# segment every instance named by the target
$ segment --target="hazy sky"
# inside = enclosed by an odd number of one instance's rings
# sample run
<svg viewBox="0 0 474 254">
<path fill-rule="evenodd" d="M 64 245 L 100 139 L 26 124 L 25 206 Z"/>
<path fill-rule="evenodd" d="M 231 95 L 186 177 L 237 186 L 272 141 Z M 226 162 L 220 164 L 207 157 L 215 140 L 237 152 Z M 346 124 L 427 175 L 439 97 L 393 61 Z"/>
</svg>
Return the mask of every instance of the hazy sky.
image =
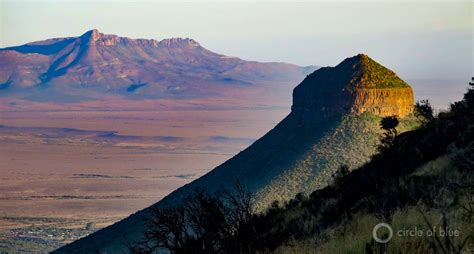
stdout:
<svg viewBox="0 0 474 254">
<path fill-rule="evenodd" d="M 360 53 L 366 53 L 374 59 L 395 70 L 404 78 L 411 79 L 424 78 L 464 78 L 468 80 L 473 73 L 473 15 L 474 5 L 472 1 L 456 2 L 362 2 L 301 2 L 297 3 L 283 2 L 187 2 L 83 1 L 68 2 L 63 1 L 0 1 L 0 47 L 12 46 L 53 37 L 77 36 L 95 27 L 102 32 L 135 38 L 149 38 L 160 39 L 172 37 L 188 37 L 193 38 L 212 51 L 249 60 L 290 62 L 301 65 L 335 65 L 346 57 Z"/>
</svg>

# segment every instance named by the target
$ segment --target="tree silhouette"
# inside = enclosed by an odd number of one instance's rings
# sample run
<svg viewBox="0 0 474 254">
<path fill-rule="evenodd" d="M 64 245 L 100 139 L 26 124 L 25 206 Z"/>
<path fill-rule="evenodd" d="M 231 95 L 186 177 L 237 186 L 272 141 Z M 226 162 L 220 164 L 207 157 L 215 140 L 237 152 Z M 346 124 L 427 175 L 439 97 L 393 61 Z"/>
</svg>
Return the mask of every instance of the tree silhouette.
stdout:
<svg viewBox="0 0 474 254">
<path fill-rule="evenodd" d="M 419 119 L 424 123 L 430 122 L 430 121 L 434 119 L 434 111 L 429 101 L 427 100 L 422 100 L 418 102 L 417 102 L 414 107 L 414 112 L 415 116 Z"/>
<path fill-rule="evenodd" d="M 147 225 L 147 229 L 144 234 L 146 240 L 130 248 L 131 252 L 135 254 L 150 254 L 159 249 L 167 249 L 173 253 L 179 254 L 182 253 L 187 253 L 186 251 L 191 238 L 186 223 L 185 209 L 182 207 L 171 207 L 165 208 L 151 207 L 151 217 L 144 223 Z"/>
<path fill-rule="evenodd" d="M 464 99 L 467 104 L 468 107 L 470 108 L 474 107 L 474 77 L 472 77 L 472 82 L 469 82 L 470 87 L 469 88 L 468 92 L 464 95 Z"/>
<path fill-rule="evenodd" d="M 258 236 L 252 222 L 254 212 L 252 196 L 247 192 L 243 186 L 238 183 L 232 190 L 224 190 L 212 196 L 202 189 L 196 189 L 194 193 L 186 199 L 182 205 L 166 208 L 152 207 L 150 218 L 146 222 L 145 240 L 131 247 L 130 251 L 135 254 L 151 254 L 160 249 L 166 249 L 172 253 L 222 253 L 223 249 L 227 253 L 244 253 L 257 246 Z"/>
<path fill-rule="evenodd" d="M 398 133 L 396 128 L 399 124 L 399 120 L 397 116 L 389 116 L 382 118 L 380 122 L 380 126 L 385 132 L 381 140 L 381 144 L 379 147 L 379 151 L 384 151 L 388 149 L 393 146 L 396 137 Z"/>
<path fill-rule="evenodd" d="M 397 116 L 390 116 L 382 118 L 382 119 L 380 123 L 382 129 L 390 132 L 394 134 L 395 137 L 397 133 L 396 128 L 398 125 L 399 124 L 399 120 Z"/>
<path fill-rule="evenodd" d="M 348 165 L 344 164 L 342 164 L 332 175 L 333 179 L 335 183 L 338 183 L 342 178 L 350 173 L 350 169 Z"/>
</svg>

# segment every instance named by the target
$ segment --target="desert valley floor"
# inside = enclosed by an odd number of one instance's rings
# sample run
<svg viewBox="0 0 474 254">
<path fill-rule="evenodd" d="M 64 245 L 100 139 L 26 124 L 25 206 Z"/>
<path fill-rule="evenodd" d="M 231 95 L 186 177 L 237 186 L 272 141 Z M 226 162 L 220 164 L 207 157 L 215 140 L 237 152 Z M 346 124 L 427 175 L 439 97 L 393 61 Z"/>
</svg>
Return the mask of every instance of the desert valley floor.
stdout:
<svg viewBox="0 0 474 254">
<path fill-rule="evenodd" d="M 48 228 L 75 228 L 84 229 L 89 221 L 94 223 L 90 230 L 102 227 L 156 202 L 168 193 L 202 175 L 243 149 L 273 126 L 287 114 L 286 110 L 253 110 L 179 111 L 124 111 L 120 112 L 104 111 L 58 112 L 3 112 L 1 116 L 2 124 L 0 128 L 0 167 L 1 171 L 0 200 L 0 231 L 5 239 L 10 233 L 17 237 L 69 241 L 90 232 L 84 230 L 75 232 L 48 232 Z"/>
</svg>

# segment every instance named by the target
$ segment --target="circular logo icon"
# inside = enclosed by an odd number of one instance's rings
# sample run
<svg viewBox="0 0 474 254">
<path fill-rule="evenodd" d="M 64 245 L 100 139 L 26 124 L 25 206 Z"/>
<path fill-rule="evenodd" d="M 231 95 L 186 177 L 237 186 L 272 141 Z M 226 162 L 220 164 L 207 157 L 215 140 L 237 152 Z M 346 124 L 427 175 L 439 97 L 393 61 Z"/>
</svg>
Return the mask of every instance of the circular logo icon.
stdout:
<svg viewBox="0 0 474 254">
<path fill-rule="evenodd" d="M 373 238 L 376 242 L 381 243 L 386 243 L 390 241 L 393 236 L 393 231 L 390 225 L 386 223 L 379 223 L 374 227 L 372 232 Z M 389 234 L 386 238 L 382 239 L 379 237 L 377 233 L 380 228 L 384 228 L 388 230 L 388 234 Z"/>
</svg>

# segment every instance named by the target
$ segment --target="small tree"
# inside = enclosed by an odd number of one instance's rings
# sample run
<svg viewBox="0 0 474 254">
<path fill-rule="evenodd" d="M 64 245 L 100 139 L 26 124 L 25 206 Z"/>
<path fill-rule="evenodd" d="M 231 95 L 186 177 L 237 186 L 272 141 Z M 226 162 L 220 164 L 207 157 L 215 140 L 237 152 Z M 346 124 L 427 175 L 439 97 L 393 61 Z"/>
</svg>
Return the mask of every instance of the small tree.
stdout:
<svg viewBox="0 0 474 254">
<path fill-rule="evenodd" d="M 381 144 L 379 147 L 379 151 L 384 151 L 388 149 L 393 146 L 396 137 L 398 133 L 396 128 L 399 124 L 399 120 L 397 116 L 389 116 L 382 118 L 382 119 L 380 123 L 381 129 L 383 129 L 385 132 L 381 140 Z"/>
<path fill-rule="evenodd" d="M 429 101 L 427 100 L 421 100 L 415 104 L 414 109 L 415 116 L 419 119 L 424 123 L 426 123 L 432 121 L 434 118 L 434 111 Z"/>
<path fill-rule="evenodd" d="M 344 164 L 342 164 L 332 175 L 333 179 L 335 183 L 338 183 L 342 178 L 350 173 L 350 169 L 348 165 Z"/>
<path fill-rule="evenodd" d="M 387 116 L 389 117 L 383 117 L 380 123 L 381 128 L 391 134 L 395 137 L 397 134 L 396 126 L 397 127 L 399 123 L 399 120 L 397 116 Z"/>
</svg>

